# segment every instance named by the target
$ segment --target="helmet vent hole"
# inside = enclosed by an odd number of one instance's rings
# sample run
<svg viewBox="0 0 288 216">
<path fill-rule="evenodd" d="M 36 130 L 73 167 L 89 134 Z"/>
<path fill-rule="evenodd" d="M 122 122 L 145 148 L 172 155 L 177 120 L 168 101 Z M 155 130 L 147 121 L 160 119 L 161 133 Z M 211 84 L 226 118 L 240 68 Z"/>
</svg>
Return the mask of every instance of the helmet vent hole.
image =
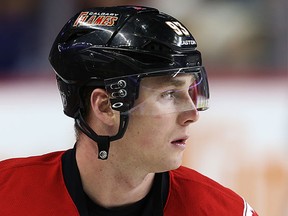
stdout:
<svg viewBox="0 0 288 216">
<path fill-rule="evenodd" d="M 151 42 L 146 45 L 144 47 L 145 50 L 150 51 L 163 53 L 172 52 L 172 50 L 168 47 L 162 44 L 158 43 Z"/>
<path fill-rule="evenodd" d="M 83 31 L 74 32 L 67 36 L 65 42 L 67 42 L 74 41 L 74 40 L 79 38 L 86 34 L 90 33 L 90 30 L 81 30 Z"/>
</svg>

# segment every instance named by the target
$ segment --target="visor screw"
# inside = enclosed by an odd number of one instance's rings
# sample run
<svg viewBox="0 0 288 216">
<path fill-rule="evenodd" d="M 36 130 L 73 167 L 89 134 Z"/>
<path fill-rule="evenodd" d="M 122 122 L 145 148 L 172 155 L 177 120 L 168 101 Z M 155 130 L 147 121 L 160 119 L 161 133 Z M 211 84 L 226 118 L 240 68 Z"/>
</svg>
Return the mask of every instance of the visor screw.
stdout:
<svg viewBox="0 0 288 216">
<path fill-rule="evenodd" d="M 118 86 L 121 88 L 125 88 L 126 86 L 126 82 L 124 80 L 120 80 L 118 83 Z"/>
<path fill-rule="evenodd" d="M 127 91 L 123 89 L 120 89 L 118 92 L 120 97 L 126 97 L 127 93 Z"/>
<path fill-rule="evenodd" d="M 116 83 L 114 83 L 110 85 L 111 90 L 112 89 L 116 89 L 125 88 L 126 86 L 126 82 L 124 80 L 120 80 Z"/>
</svg>

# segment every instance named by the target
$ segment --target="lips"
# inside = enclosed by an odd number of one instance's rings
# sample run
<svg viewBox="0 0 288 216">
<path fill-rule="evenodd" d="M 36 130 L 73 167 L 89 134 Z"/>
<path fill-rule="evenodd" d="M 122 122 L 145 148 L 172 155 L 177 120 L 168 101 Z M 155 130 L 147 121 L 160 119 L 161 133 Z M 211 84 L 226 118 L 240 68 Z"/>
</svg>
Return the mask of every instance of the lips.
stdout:
<svg viewBox="0 0 288 216">
<path fill-rule="evenodd" d="M 176 145 L 186 145 L 186 142 L 188 138 L 186 135 L 185 137 L 177 138 L 172 141 L 171 144 Z"/>
</svg>

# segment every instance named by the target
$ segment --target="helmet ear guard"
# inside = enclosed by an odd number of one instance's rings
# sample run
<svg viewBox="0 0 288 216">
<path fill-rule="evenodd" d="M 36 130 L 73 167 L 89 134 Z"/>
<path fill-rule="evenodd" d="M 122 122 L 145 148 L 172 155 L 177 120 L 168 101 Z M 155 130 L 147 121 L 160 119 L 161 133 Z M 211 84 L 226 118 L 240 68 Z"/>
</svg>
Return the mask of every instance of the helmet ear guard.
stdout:
<svg viewBox="0 0 288 216">
<path fill-rule="evenodd" d="M 63 108 L 64 113 L 68 116 L 74 118 L 76 117 L 76 114 L 79 109 L 80 103 L 79 105 L 80 100 L 79 87 L 77 84 L 66 83 L 58 76 L 56 76 L 57 84 L 60 94 L 62 102 Z"/>
</svg>

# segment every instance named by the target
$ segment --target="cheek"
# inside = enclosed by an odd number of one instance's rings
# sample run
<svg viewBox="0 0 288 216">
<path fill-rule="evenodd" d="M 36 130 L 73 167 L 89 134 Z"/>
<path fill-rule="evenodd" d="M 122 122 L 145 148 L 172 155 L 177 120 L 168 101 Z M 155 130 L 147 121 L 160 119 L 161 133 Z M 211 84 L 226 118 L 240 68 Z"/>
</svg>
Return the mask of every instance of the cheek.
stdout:
<svg viewBox="0 0 288 216">
<path fill-rule="evenodd" d="M 154 117 L 145 116 L 139 117 L 131 116 L 131 121 L 129 121 L 129 125 L 128 126 L 127 131 L 135 140 L 136 141 L 142 145 L 153 145 L 153 143 L 158 142 L 159 144 L 159 140 L 166 141 L 167 138 L 172 131 L 175 126 L 175 118 L 168 118 L 168 116 L 162 116 L 164 115 L 160 116 L 152 116 Z"/>
</svg>

